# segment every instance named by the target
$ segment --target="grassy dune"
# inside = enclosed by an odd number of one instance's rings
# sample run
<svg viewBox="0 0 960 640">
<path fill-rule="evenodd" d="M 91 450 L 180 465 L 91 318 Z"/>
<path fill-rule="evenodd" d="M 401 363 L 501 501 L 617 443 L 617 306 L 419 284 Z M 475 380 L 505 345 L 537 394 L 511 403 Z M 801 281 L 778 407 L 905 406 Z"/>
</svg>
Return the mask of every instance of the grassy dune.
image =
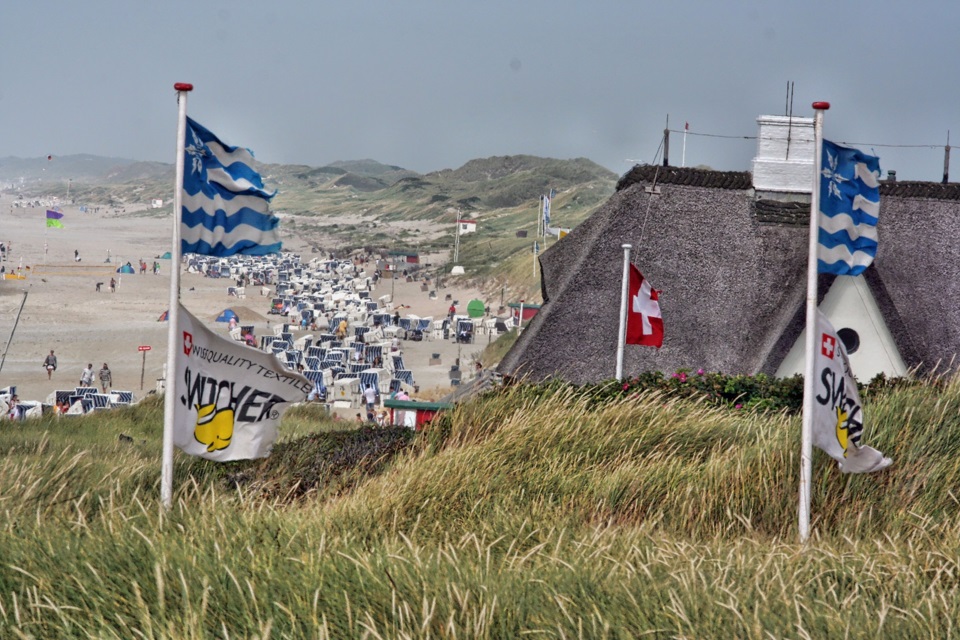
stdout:
<svg viewBox="0 0 960 640">
<path fill-rule="evenodd" d="M 702 403 L 650 395 L 601 403 L 564 386 L 511 388 L 457 407 L 416 438 L 401 430 L 347 430 L 307 409 L 285 416 L 284 438 L 269 459 L 223 465 L 177 456 L 174 509 L 166 513 L 158 503 L 161 406 L 156 402 L 123 412 L 73 420 L 45 420 L 0 428 L 0 637 L 94 638 L 715 637 L 950 637 L 960 610 L 960 530 L 957 517 L 960 383 L 902 388 L 872 396 L 867 403 L 868 442 L 894 458 L 894 467 L 878 476 L 844 477 L 819 453 L 814 468 L 813 540 L 804 547 L 795 540 L 800 417 L 714 408 Z"/>
</svg>

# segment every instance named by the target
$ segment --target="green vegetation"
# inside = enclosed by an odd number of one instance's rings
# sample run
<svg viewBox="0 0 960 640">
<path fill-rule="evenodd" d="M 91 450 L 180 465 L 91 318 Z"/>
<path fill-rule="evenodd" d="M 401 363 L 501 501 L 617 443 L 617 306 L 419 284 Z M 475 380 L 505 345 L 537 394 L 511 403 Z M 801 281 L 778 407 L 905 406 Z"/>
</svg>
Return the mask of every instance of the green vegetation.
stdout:
<svg viewBox="0 0 960 640">
<path fill-rule="evenodd" d="M 514 329 L 500 335 L 497 339 L 486 347 L 481 354 L 479 359 L 484 366 L 489 367 L 494 366 L 502 360 L 515 343 L 520 334 Z"/>
<path fill-rule="evenodd" d="M 75 419 L 42 419 L 0 429 L 0 638 L 61 638 L 640 637 L 950 637 L 960 608 L 956 593 L 960 567 L 957 484 L 960 479 L 960 381 L 931 384 L 876 384 L 866 393 L 867 441 L 895 459 L 894 467 L 878 475 L 844 476 L 819 452 L 814 458 L 813 539 L 806 547 L 795 542 L 800 420 L 794 411 L 718 405 L 698 393 L 604 385 L 579 390 L 562 384 L 507 387 L 458 406 L 416 437 L 399 430 L 346 430 L 310 406 L 285 415 L 283 438 L 269 459 L 222 465 L 177 455 L 174 508 L 166 513 L 158 503 L 161 406 L 156 399 L 129 410 Z M 765 385 L 739 379 L 741 389 L 763 389 Z"/>
</svg>

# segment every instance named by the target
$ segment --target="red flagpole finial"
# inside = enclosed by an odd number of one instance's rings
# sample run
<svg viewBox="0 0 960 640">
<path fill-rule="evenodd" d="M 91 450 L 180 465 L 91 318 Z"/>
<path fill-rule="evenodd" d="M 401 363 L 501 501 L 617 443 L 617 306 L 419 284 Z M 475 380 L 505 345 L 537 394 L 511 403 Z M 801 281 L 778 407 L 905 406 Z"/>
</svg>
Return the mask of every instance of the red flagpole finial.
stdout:
<svg viewBox="0 0 960 640">
<path fill-rule="evenodd" d="M 188 92 L 193 90 L 193 85 L 189 83 L 178 83 L 180 82 L 174 84 L 174 90 L 179 91 Z"/>
<path fill-rule="evenodd" d="M 830 106 L 830 102 L 821 101 L 812 103 L 812 108 L 816 110 L 829 110 Z"/>
</svg>

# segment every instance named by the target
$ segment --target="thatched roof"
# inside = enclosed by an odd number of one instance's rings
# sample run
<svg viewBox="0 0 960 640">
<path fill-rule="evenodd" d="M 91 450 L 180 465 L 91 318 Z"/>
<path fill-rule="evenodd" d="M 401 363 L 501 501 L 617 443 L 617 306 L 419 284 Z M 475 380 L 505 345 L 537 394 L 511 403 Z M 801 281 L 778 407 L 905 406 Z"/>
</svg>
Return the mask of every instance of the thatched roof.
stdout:
<svg viewBox="0 0 960 640">
<path fill-rule="evenodd" d="M 774 373 L 803 328 L 809 204 L 793 196 L 780 201 L 753 191 L 749 173 L 638 166 L 621 178 L 616 193 L 598 211 L 540 257 L 544 305 L 499 366 L 500 373 L 540 380 L 556 376 L 580 384 L 614 377 L 623 243 L 633 244 L 633 261 L 656 288 L 662 290 L 660 300 L 667 335 L 662 349 L 627 346 L 624 359 L 625 376 L 649 370 L 704 369 L 734 374 Z M 954 231 L 960 222 L 960 184 L 884 183 L 881 189 L 880 242 L 876 260 L 865 276 L 907 366 L 929 368 L 960 353 L 960 240 Z M 825 295 L 833 278 L 821 276 L 820 296 Z M 659 193 L 650 193 L 655 178 Z"/>
</svg>

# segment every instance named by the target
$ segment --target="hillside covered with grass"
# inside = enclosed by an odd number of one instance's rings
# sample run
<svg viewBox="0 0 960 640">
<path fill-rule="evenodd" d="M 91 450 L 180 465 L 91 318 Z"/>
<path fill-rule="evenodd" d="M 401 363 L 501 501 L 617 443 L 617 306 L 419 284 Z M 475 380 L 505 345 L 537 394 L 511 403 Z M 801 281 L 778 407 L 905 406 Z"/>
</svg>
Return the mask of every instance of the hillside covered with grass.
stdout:
<svg viewBox="0 0 960 640">
<path fill-rule="evenodd" d="M 518 299 L 540 300 L 539 275 L 534 273 L 533 247 L 538 225 L 541 195 L 557 191 L 551 208 L 553 226 L 573 229 L 614 193 L 617 175 L 587 159 L 556 159 L 517 155 L 471 160 L 461 167 L 422 174 L 372 160 L 346 161 L 319 167 L 255 163 L 267 187 L 277 191 L 271 209 L 281 215 L 281 234 L 306 241 L 317 252 L 335 252 L 344 255 L 359 249 L 387 256 L 390 252 L 421 253 L 439 275 L 451 271 L 457 216 L 478 221 L 477 232 L 461 237 L 459 257 L 469 282 L 492 295 L 505 287 Z M 66 156 L 49 159 L 0 158 L 0 184 L 17 185 L 11 190 L 29 197 L 55 196 L 69 202 L 105 204 L 121 209 L 126 205 L 159 199 L 172 203 L 174 174 L 172 165 L 87 156 Z M 169 216 L 169 208 L 141 210 L 133 215 Z M 539 243 L 541 251 L 557 240 L 551 237 Z"/>
<path fill-rule="evenodd" d="M 161 402 L 146 402 L 131 410 L 67 420 L 46 419 L 0 429 L 0 636 L 129 638 L 568 637 L 951 637 L 960 606 L 956 594 L 960 565 L 956 480 L 960 479 L 960 382 L 883 386 L 865 395 L 866 441 L 894 458 L 894 467 L 878 475 L 845 476 L 819 451 L 814 459 L 812 540 L 805 547 L 796 541 L 800 419 L 793 410 L 767 411 L 695 395 L 687 397 L 612 383 L 583 390 L 560 384 L 503 388 L 457 406 L 419 435 L 397 429 L 369 430 L 329 421 L 308 407 L 285 415 L 282 440 L 268 459 L 223 465 L 177 455 L 173 509 L 166 513 L 158 502 Z"/>
</svg>

